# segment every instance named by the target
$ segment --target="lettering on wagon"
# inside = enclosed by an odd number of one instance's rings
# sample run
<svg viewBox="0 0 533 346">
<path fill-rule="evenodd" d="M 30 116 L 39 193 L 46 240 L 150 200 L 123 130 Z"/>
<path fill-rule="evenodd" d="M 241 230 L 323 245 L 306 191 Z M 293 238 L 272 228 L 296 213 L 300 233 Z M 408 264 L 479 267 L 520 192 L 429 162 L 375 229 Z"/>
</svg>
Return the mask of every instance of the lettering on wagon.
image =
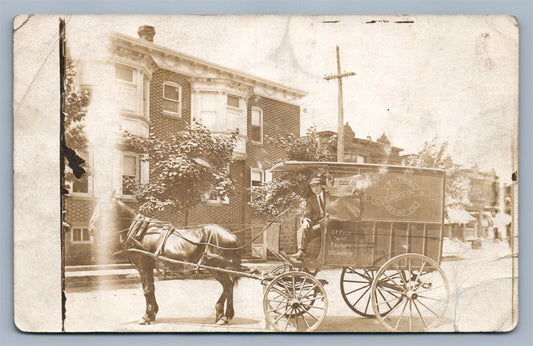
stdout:
<svg viewBox="0 0 533 346">
<path fill-rule="evenodd" d="M 391 214 L 402 217 L 410 215 L 417 211 L 420 208 L 421 204 L 416 198 L 425 198 L 437 201 L 439 195 L 429 190 L 430 189 L 421 188 L 410 178 L 406 176 L 399 176 L 390 179 L 383 185 L 380 196 L 368 195 L 365 196 L 365 202 L 369 202 L 375 205 L 382 206 Z M 400 203 L 405 201 L 410 203 Z"/>
</svg>

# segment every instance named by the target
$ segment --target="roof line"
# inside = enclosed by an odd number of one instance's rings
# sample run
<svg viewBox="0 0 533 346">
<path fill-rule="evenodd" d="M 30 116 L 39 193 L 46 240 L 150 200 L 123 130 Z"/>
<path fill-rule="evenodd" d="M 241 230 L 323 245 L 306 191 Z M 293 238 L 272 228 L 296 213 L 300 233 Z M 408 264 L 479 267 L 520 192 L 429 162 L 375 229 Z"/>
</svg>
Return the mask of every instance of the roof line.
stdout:
<svg viewBox="0 0 533 346">
<path fill-rule="evenodd" d="M 214 69 L 246 79 L 259 82 L 288 91 L 301 97 L 307 96 L 309 92 L 296 88 L 292 87 L 260 77 L 256 76 L 211 62 L 207 60 L 173 50 L 169 48 L 138 38 L 131 37 L 131 36 L 116 32 L 112 32 L 111 35 L 115 37 L 144 47 L 150 50 L 156 50 L 166 54 L 172 55 L 186 60 L 190 60 L 195 63 L 203 64 L 210 68 Z"/>
</svg>

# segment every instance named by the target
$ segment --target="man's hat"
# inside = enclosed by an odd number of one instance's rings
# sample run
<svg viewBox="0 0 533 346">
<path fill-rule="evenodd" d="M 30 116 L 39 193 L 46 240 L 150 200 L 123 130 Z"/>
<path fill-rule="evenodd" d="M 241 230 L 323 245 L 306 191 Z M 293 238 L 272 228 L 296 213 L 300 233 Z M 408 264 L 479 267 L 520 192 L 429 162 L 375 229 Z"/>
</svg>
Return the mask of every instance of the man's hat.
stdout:
<svg viewBox="0 0 533 346">
<path fill-rule="evenodd" d="M 309 183 L 310 185 L 315 184 L 321 184 L 321 179 L 319 177 L 315 177 L 311 179 Z"/>
</svg>

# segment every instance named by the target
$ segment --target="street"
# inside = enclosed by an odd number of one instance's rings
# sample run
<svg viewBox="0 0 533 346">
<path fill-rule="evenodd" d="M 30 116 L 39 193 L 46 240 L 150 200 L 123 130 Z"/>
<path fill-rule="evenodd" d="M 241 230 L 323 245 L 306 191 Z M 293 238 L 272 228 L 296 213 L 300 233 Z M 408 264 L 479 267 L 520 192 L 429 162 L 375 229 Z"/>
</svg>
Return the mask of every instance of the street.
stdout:
<svg viewBox="0 0 533 346">
<path fill-rule="evenodd" d="M 263 311 L 263 287 L 259 281 L 242 278 L 235 289 L 235 317 L 229 325 L 214 325 L 214 305 L 221 292 L 221 286 L 213 278 L 199 280 L 188 279 L 156 281 L 156 296 L 159 307 L 157 318 L 151 325 L 138 325 L 137 322 L 144 313 L 145 301 L 140 283 L 134 284 L 119 284 L 103 287 L 74 288 L 67 291 L 65 330 L 75 332 L 113 331 L 124 332 L 273 332 L 265 329 L 265 319 Z M 441 266 L 449 282 L 450 294 L 449 304 L 444 316 L 430 332 L 447 332 L 505 331 L 512 329 L 512 261 L 507 243 L 484 242 L 482 249 L 467 249 L 458 256 L 444 259 Z M 329 284 L 325 286 L 329 303 L 326 317 L 316 332 L 388 332 L 376 319 L 363 318 L 357 315 L 346 305 L 341 294 L 339 281 L 341 269 L 325 269 L 318 274 L 316 278 L 328 280 Z"/>
</svg>

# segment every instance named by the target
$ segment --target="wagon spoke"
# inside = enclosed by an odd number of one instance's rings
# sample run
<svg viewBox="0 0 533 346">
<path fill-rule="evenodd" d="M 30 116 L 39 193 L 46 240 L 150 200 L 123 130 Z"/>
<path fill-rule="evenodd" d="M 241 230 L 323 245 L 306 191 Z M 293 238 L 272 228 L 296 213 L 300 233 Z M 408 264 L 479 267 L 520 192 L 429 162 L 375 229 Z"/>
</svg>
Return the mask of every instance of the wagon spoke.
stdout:
<svg viewBox="0 0 533 346">
<path fill-rule="evenodd" d="M 363 294 L 359 297 L 355 303 L 353 303 L 353 306 L 355 306 L 364 296 L 371 288 L 372 287 L 368 287 Z"/>
<path fill-rule="evenodd" d="M 404 313 L 408 303 L 408 301 L 406 301 L 404 305 L 400 314 L 400 316 L 394 328 L 396 330 L 397 330 Z"/>
<path fill-rule="evenodd" d="M 312 309 L 316 309 L 324 311 L 325 309 L 321 307 L 313 305 L 306 305 L 307 308 L 308 306 L 308 310 Z"/>
<path fill-rule="evenodd" d="M 317 288 L 316 284 L 313 284 L 313 286 L 305 292 L 305 293 L 302 297 L 302 298 L 306 298 L 311 291 L 314 290 L 315 290 L 316 286 Z"/>
<path fill-rule="evenodd" d="M 442 299 L 435 298 L 421 295 L 417 295 L 419 299 L 420 298 L 431 300 L 442 302 Z"/>
<path fill-rule="evenodd" d="M 413 300 L 413 305 L 415 306 L 416 310 L 422 321 L 426 329 L 428 326 L 425 321 L 416 303 Z"/>
<path fill-rule="evenodd" d="M 349 280 L 345 280 L 347 279 L 343 280 L 344 282 L 357 283 L 367 284 L 371 281 L 363 281 Z"/>
<path fill-rule="evenodd" d="M 292 298 L 286 294 L 282 291 L 278 289 L 273 287 L 272 290 L 277 293 L 278 293 L 282 296 L 285 297 L 285 298 L 290 300 Z"/>
<path fill-rule="evenodd" d="M 393 285 L 399 288 L 400 288 L 401 291 L 404 291 L 405 287 L 403 287 L 399 285 L 393 280 L 390 278 L 388 274 L 384 272 L 383 275 L 384 275 L 391 281 Z"/>
<path fill-rule="evenodd" d="M 368 300 L 367 298 L 367 301 L 364 312 L 365 314 L 367 313 L 369 304 L 371 299 L 370 300 L 370 296 Z"/>
<path fill-rule="evenodd" d="M 305 311 L 305 313 L 309 315 L 317 321 L 318 321 L 320 320 L 308 311 Z"/>
<path fill-rule="evenodd" d="M 398 296 L 395 296 L 394 293 L 402 293 L 399 291 L 391 291 L 386 288 L 379 288 L 380 290 L 388 293 L 398 298 Z"/>
<path fill-rule="evenodd" d="M 306 325 L 308 330 L 309 329 L 311 328 L 311 327 L 305 318 L 303 314 L 300 316 Z"/>
<path fill-rule="evenodd" d="M 384 317 L 383 315 L 383 319 L 385 319 L 389 317 L 392 313 L 393 312 L 397 309 L 400 304 L 395 305 L 388 313 L 387 311 L 387 313 Z M 375 312 L 378 314 L 379 314 L 379 312 Z"/>
<path fill-rule="evenodd" d="M 402 282 L 403 286 L 406 290 L 408 289 L 407 286 L 406 280 L 404 279 L 405 273 L 402 271 L 400 269 L 396 263 L 396 268 Z"/>
<path fill-rule="evenodd" d="M 311 298 L 304 299 L 300 299 L 300 302 L 313 302 L 318 299 L 320 299 L 323 297 L 317 297 L 319 296 Z"/>
<path fill-rule="evenodd" d="M 286 314 L 281 314 L 275 319 L 274 324 L 275 324 Z"/>
<path fill-rule="evenodd" d="M 409 331 L 412 331 L 412 318 L 413 320 L 412 311 L 412 300 L 409 299 L 409 308 L 410 312 L 409 327 Z"/>
<path fill-rule="evenodd" d="M 289 295 L 291 290 L 286 286 L 288 285 L 286 285 L 284 280 L 280 280 L 280 281 L 283 285 L 286 290 L 286 291 Z M 289 299 L 292 298 L 291 296 Z"/>
<path fill-rule="evenodd" d="M 388 305 L 390 309 L 392 307 L 389 304 L 391 302 L 396 300 L 400 300 L 397 298 L 393 298 L 393 299 L 385 301 L 378 303 L 377 302 L 378 307 L 379 305 L 388 304 Z"/>
<path fill-rule="evenodd" d="M 291 311 L 287 320 L 287 322 L 284 330 L 287 331 L 288 326 L 290 322 L 292 316 L 292 312 L 295 310 L 292 308 L 291 307 Z"/>
<path fill-rule="evenodd" d="M 294 276 L 290 277 L 292 278 L 292 285 L 293 297 L 297 296 L 296 295 L 295 286 L 295 278 Z"/>
<path fill-rule="evenodd" d="M 298 298 L 302 297 L 301 296 L 302 291 L 305 285 L 305 283 L 307 279 L 305 276 L 301 286 L 298 294 Z"/>
<path fill-rule="evenodd" d="M 423 303 L 422 302 L 418 300 L 418 303 L 425 307 L 425 308 L 437 317 L 441 316 L 440 315 L 436 313 Z"/>
<path fill-rule="evenodd" d="M 377 289 L 380 294 L 383 298 L 384 299 L 386 299 L 382 292 L 383 291 L 397 298 L 399 298 L 400 297 L 395 294 L 396 293 L 401 293 L 397 291 L 394 291 L 396 292 L 390 291 L 384 288 L 378 287 L 378 289 Z"/>
<path fill-rule="evenodd" d="M 409 281 L 409 289 L 413 288 L 412 287 L 412 282 L 411 278 L 412 274 L 411 267 L 411 260 L 412 259 L 408 258 L 408 265 Z"/>
<path fill-rule="evenodd" d="M 282 309 L 286 309 L 288 307 L 284 306 L 279 306 L 271 310 L 269 310 L 269 312 L 276 313 L 278 313 L 276 312 Z M 285 314 L 283 313 L 280 315 L 282 316 Z"/>
<path fill-rule="evenodd" d="M 377 290 L 383 299 L 386 300 L 385 296 L 383 294 L 380 289 L 377 289 Z M 387 304 L 390 310 L 393 307 L 389 306 L 391 305 L 387 303 Z M 392 295 L 397 298 L 399 298 L 393 294 Z M 377 298 L 376 296 L 376 300 L 377 302 Z"/>
<path fill-rule="evenodd" d="M 346 295 L 348 295 L 363 289 L 368 288 L 365 286 L 361 286 L 363 287 L 360 287 L 351 291 L 346 293 Z"/>
<path fill-rule="evenodd" d="M 418 281 L 423 270 L 426 263 L 425 259 L 424 261 L 423 259 L 421 266 L 421 267 L 416 277 L 415 282 L 419 282 Z"/>
</svg>

